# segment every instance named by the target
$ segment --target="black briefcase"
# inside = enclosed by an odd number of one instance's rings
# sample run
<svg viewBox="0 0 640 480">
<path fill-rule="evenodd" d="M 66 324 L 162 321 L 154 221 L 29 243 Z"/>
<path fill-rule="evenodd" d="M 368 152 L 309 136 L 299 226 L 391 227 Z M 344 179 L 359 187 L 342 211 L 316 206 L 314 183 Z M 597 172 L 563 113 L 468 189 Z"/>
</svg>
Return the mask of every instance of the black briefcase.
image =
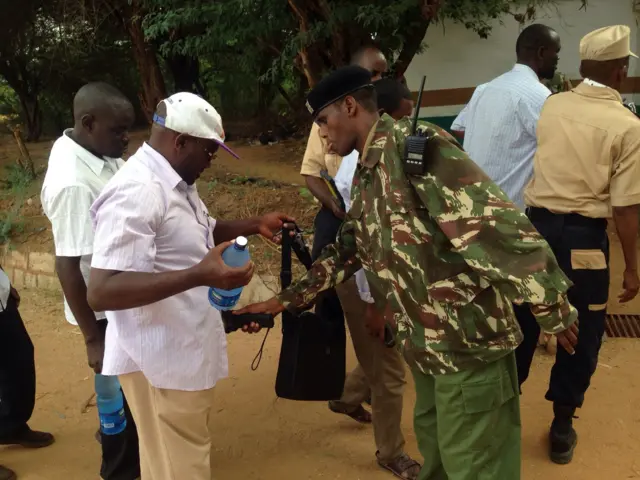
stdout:
<svg viewBox="0 0 640 480">
<path fill-rule="evenodd" d="M 346 358 L 346 332 L 343 320 L 324 319 L 311 312 L 305 312 L 297 316 L 285 310 L 282 314 L 282 342 L 275 388 L 277 396 L 285 399 L 305 401 L 321 401 L 341 399 L 345 380 Z M 283 289 L 291 284 L 291 254 L 292 248 L 308 270 L 312 263 L 310 254 L 299 232 L 293 237 L 289 237 L 289 230 L 284 230 L 282 237 L 282 254 L 281 285 Z"/>
</svg>

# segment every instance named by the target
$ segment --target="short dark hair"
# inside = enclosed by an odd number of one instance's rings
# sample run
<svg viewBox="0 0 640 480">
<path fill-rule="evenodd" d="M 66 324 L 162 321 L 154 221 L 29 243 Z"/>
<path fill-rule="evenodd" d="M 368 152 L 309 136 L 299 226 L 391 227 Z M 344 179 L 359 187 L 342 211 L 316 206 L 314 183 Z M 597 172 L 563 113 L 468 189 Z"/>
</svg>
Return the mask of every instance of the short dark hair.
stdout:
<svg viewBox="0 0 640 480">
<path fill-rule="evenodd" d="M 523 29 L 516 42 L 516 53 L 519 58 L 527 55 L 537 50 L 541 47 L 546 47 L 550 45 L 552 41 L 552 36 L 555 30 L 543 24 L 533 24 Z"/>
<path fill-rule="evenodd" d="M 372 50 L 381 51 L 381 49 L 377 45 L 372 42 L 361 45 L 357 48 L 351 52 L 349 59 L 349 65 L 356 65 L 361 62 L 362 58 L 368 51 Z"/>
<path fill-rule="evenodd" d="M 384 78 L 375 82 L 374 85 L 377 95 L 377 102 L 378 108 L 383 110 L 384 113 L 391 114 L 397 110 L 400 106 L 402 99 L 412 99 L 412 95 L 407 86 L 395 79 L 391 78 Z"/>
<path fill-rule="evenodd" d="M 623 58 L 603 61 L 589 60 L 582 60 L 580 66 L 580 71 L 583 77 L 593 79 L 591 80 L 598 81 L 605 80 L 610 77 L 615 71 L 623 68 L 629 65 L 629 56 Z"/>
<path fill-rule="evenodd" d="M 123 104 L 131 105 L 130 100 L 117 88 L 105 82 L 93 82 L 85 85 L 79 89 L 74 98 L 73 105 L 73 111 L 76 121 L 82 118 L 85 114 L 94 113 L 98 110 L 116 104 L 120 105 Z"/>
</svg>

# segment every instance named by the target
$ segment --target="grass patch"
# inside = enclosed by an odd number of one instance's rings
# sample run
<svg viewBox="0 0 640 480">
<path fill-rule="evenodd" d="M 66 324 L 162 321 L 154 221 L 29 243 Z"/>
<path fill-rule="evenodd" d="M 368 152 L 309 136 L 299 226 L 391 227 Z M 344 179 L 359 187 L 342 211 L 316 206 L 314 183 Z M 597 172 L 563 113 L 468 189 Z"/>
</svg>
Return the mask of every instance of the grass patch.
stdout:
<svg viewBox="0 0 640 480">
<path fill-rule="evenodd" d="M 30 172 L 25 168 L 17 164 L 11 164 L 5 167 L 6 174 L 3 183 L 5 196 L 13 199 L 9 208 L 3 208 L 0 214 L 0 244 L 10 244 L 11 238 L 24 233 L 25 221 L 21 213 L 22 208 L 29 189 L 35 179 Z"/>
<path fill-rule="evenodd" d="M 6 175 L 4 180 L 5 188 L 12 195 L 17 198 L 24 198 L 27 190 L 33 181 L 35 179 L 27 169 L 17 164 L 10 164 L 5 167 Z"/>
<path fill-rule="evenodd" d="M 10 211 L 4 212 L 0 212 L 0 244 L 9 244 L 12 237 L 23 233 L 24 229 L 24 220 L 20 213 L 20 209 L 22 205 L 22 201 L 18 204 L 14 205 Z"/>
</svg>

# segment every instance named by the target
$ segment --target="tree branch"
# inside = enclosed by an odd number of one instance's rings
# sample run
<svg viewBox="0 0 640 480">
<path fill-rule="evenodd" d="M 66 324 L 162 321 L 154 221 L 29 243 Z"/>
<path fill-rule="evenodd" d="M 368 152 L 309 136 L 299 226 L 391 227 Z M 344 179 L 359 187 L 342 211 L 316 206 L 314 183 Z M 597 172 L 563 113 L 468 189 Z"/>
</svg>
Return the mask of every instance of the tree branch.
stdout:
<svg viewBox="0 0 640 480">
<path fill-rule="evenodd" d="M 403 76 L 414 57 L 420 49 L 425 37 L 429 26 L 433 20 L 437 18 L 439 10 L 442 5 L 442 0 L 422 0 L 421 4 L 413 11 L 409 10 L 406 14 L 406 23 L 408 26 L 405 32 L 405 39 L 399 55 L 392 69 L 395 75 L 399 78 Z"/>
</svg>

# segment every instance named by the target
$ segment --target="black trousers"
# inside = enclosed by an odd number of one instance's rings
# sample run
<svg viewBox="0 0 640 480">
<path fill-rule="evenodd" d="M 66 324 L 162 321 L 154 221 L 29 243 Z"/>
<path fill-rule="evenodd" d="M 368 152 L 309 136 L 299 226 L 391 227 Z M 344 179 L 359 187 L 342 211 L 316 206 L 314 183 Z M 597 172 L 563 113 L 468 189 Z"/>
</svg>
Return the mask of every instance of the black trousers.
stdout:
<svg viewBox="0 0 640 480">
<path fill-rule="evenodd" d="M 318 258 L 325 247 L 336 242 L 337 234 L 342 223 L 329 209 L 322 207 L 318 213 L 314 221 L 315 232 L 312 249 L 312 258 L 314 261 Z M 344 324 L 344 314 L 338 297 L 335 289 L 330 289 L 319 295 L 315 304 L 315 311 L 317 315 L 326 320 Z"/>
<path fill-rule="evenodd" d="M 36 389 L 36 377 L 34 357 L 34 347 L 19 313 L 15 300 L 10 297 L 5 309 L 0 314 L 0 437 L 9 437 L 26 428 L 34 409 Z"/>
<path fill-rule="evenodd" d="M 568 300 L 579 312 L 579 333 L 574 355 L 569 355 L 559 344 L 555 363 L 552 369 L 546 399 L 558 405 L 578 408 L 583 405 L 584 397 L 597 366 L 598 356 L 605 330 L 606 310 L 609 287 L 609 243 L 606 230 L 607 224 L 606 219 L 593 219 L 574 214 L 554 214 L 545 209 L 533 208 L 527 212 L 533 224 L 550 245 L 561 268 L 573 283 L 568 292 Z M 519 379 L 521 383 L 527 378 L 540 331 L 527 305 L 516 308 L 516 315 L 526 338 L 516 351 Z"/>
<path fill-rule="evenodd" d="M 124 407 L 127 424 L 125 429 L 121 433 L 114 435 L 106 435 L 101 432 L 102 460 L 100 472 L 101 477 L 105 480 L 135 480 L 141 477 L 140 467 L 139 448 L 139 443 L 136 425 L 123 392 Z M 107 325 L 107 320 L 102 320 L 97 322 L 101 329 L 105 332 Z"/>
</svg>

